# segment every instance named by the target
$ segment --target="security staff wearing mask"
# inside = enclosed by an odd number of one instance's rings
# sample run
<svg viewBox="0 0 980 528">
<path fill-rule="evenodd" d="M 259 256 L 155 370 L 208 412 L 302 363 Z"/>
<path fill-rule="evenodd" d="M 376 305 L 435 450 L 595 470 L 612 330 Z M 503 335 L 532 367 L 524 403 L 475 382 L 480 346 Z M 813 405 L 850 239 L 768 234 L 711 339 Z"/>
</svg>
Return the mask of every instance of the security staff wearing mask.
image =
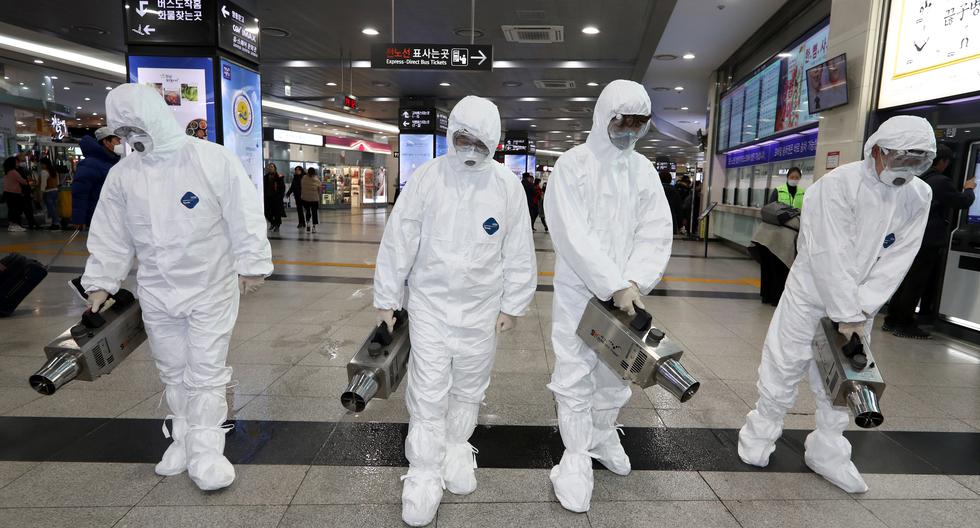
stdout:
<svg viewBox="0 0 980 528">
<path fill-rule="evenodd" d="M 468 441 L 475 428 L 481 402 L 488 387 L 496 346 L 496 334 L 513 328 L 516 318 L 526 313 L 536 289 L 536 262 L 526 198 L 518 178 L 491 157 L 500 137 L 500 119 L 496 105 L 485 99 L 468 95 L 451 112 L 448 126 L 449 152 L 419 167 L 402 191 L 384 232 L 376 263 L 374 304 L 381 320 L 393 326 L 393 312 L 404 306 L 406 278 L 410 335 L 412 350 L 408 365 L 406 402 L 410 418 L 404 453 L 411 465 L 403 478 L 402 519 L 411 526 L 425 526 L 433 520 L 445 489 L 462 496 L 476 490 L 474 447 Z"/>
<path fill-rule="evenodd" d="M 620 442 L 616 424 L 619 411 L 632 395 L 630 385 L 600 361 L 594 351 L 575 334 L 589 298 L 613 299 L 616 307 L 630 314 L 643 307 L 641 295 L 649 293 L 663 276 L 671 250 L 673 227 L 670 208 L 654 166 L 647 158 L 634 151 L 634 145 L 650 129 L 651 101 L 646 91 L 639 83 L 616 79 L 603 90 L 595 106 L 593 127 L 586 143 L 569 150 L 559 158 L 551 174 L 545 200 L 556 255 L 552 331 L 555 365 L 549 388 L 556 396 L 560 432 L 565 448 L 560 464 L 549 474 L 557 497 L 564 508 L 578 513 L 589 510 L 593 486 L 592 457 L 616 474 L 625 475 L 631 471 L 630 461 Z"/>
<path fill-rule="evenodd" d="M 851 459 L 851 446 L 842 434 L 849 422 L 848 410 L 831 406 L 810 347 L 822 316 L 838 322 L 840 332 L 846 339 L 859 332 L 869 339 L 875 315 L 896 289 L 909 268 L 922 241 L 931 195 L 929 187 L 917 176 L 929 167 L 937 151 L 933 129 L 924 118 L 901 115 L 888 120 L 865 142 L 864 161 L 846 164 L 827 174 L 807 190 L 798 244 L 799 253 L 791 270 L 784 295 L 773 316 L 763 348 L 758 381 L 759 399 L 739 433 L 738 453 L 745 463 L 765 468 L 782 432 L 784 417 L 794 404 L 798 384 L 806 375 L 816 400 L 816 428 L 805 440 L 805 463 L 815 472 L 847 492 L 860 493 L 869 489 Z"/>
<path fill-rule="evenodd" d="M 223 146 L 187 136 L 158 92 L 148 85 L 124 84 L 111 91 L 106 98 L 107 122 L 114 133 L 135 150 L 110 169 L 93 218 L 87 246 L 90 253 L 81 282 L 93 312 L 98 312 L 127 276 L 135 256 L 139 261 L 137 278 L 138 294 L 151 352 L 165 387 L 164 393 L 171 413 L 172 429 L 163 433 L 173 440 L 154 470 L 161 476 L 176 475 L 186 470 L 192 481 L 202 490 L 216 490 L 232 484 L 236 471 L 223 454 L 228 409 L 224 392 L 233 372 L 226 364 L 229 342 L 238 313 L 240 295 L 256 290 L 273 269 L 261 204 L 251 181 L 237 157 Z"/>
<path fill-rule="evenodd" d="M 800 185 L 802 177 L 802 173 L 800 168 L 794 166 L 789 169 L 787 175 L 787 182 L 777 187 L 772 193 L 767 203 L 778 202 L 788 205 L 797 209 L 802 209 L 804 199 L 805 191 Z"/>
</svg>

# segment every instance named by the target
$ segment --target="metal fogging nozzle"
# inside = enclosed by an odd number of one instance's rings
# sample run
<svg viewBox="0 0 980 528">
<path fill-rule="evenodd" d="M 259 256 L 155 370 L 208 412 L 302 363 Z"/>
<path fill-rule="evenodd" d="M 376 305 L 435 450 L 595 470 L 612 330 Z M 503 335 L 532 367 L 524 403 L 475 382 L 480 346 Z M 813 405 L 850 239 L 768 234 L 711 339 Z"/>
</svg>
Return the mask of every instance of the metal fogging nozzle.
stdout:
<svg viewBox="0 0 980 528">
<path fill-rule="evenodd" d="M 75 378 L 81 371 L 81 366 L 78 360 L 74 355 L 67 353 L 62 353 L 48 360 L 42 368 L 29 378 L 29 382 L 32 388 L 42 395 L 51 395 L 59 388 Z"/>
<path fill-rule="evenodd" d="M 658 366 L 656 373 L 656 383 L 665 389 L 678 399 L 682 403 L 686 402 L 698 391 L 700 384 L 685 368 L 679 361 L 672 358 L 664 361 Z"/>
<path fill-rule="evenodd" d="M 877 427 L 885 420 L 879 406 L 878 397 L 872 388 L 867 385 L 859 383 L 855 383 L 846 389 L 846 398 L 847 404 L 852 413 L 855 418 L 855 422 L 859 427 L 868 429 Z"/>
<path fill-rule="evenodd" d="M 344 407 L 353 412 L 362 412 L 365 408 L 367 404 L 376 394 L 379 388 L 379 385 L 372 371 L 366 370 L 357 373 L 351 380 L 346 390 L 341 396 L 341 402 Z"/>
</svg>

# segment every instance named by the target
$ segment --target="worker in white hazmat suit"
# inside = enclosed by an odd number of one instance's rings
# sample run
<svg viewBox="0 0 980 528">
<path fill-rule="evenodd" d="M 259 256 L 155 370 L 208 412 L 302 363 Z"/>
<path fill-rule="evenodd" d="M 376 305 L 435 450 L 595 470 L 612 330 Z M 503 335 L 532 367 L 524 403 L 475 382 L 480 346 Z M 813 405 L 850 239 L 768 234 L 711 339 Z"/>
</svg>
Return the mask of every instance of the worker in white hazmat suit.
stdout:
<svg viewBox="0 0 980 528">
<path fill-rule="evenodd" d="M 81 283 L 95 312 L 102 308 L 108 295 L 116 293 L 131 268 L 134 255 L 138 260 L 138 295 L 151 352 L 160 374 L 172 420 L 171 444 L 155 469 L 159 475 L 175 475 L 185 470 L 202 491 L 228 487 L 236 477 L 233 467 L 223 455 L 226 429 L 221 427 L 228 413 L 224 390 L 233 372 L 226 364 L 229 341 L 238 313 L 239 296 L 256 289 L 273 269 L 262 209 L 255 189 L 239 160 L 225 147 L 187 136 L 158 92 L 148 85 L 124 84 L 111 91 L 106 98 L 108 127 L 134 150 L 110 170 L 94 215 L 88 239 L 89 256 Z"/>
<path fill-rule="evenodd" d="M 545 202 L 556 254 L 552 338 L 556 362 L 549 387 L 556 396 L 560 432 L 565 448 L 561 461 L 550 473 L 556 495 L 564 508 L 578 512 L 588 511 L 593 487 L 592 457 L 616 474 L 625 475 L 631 471 L 630 462 L 620 443 L 616 422 L 620 409 L 632 395 L 630 385 L 598 359 L 596 353 L 575 334 L 588 301 L 593 295 L 604 301 L 612 298 L 616 306 L 632 315 L 635 306 L 642 308 L 641 295 L 649 293 L 663 276 L 671 250 L 673 226 L 669 205 L 652 162 L 633 150 L 636 141 L 648 131 L 652 102 L 641 84 L 620 79 L 609 84 L 602 92 L 593 111 L 593 125 L 587 142 L 561 155 L 550 176 Z"/>
<path fill-rule="evenodd" d="M 525 314 L 536 289 L 536 262 L 525 194 L 516 176 L 491 158 L 500 137 L 500 118 L 496 106 L 486 99 L 470 96 L 461 100 L 451 112 L 448 127 L 448 153 L 417 168 L 404 188 L 386 226 L 377 259 L 374 304 L 381 320 L 392 324 L 393 311 L 403 306 L 407 278 L 409 322 L 412 351 L 408 366 L 406 400 L 410 418 L 405 450 L 410 466 L 402 487 L 403 521 L 414 526 L 424 526 L 433 520 L 445 488 L 455 494 L 468 494 L 476 489 L 474 448 L 468 441 L 476 426 L 479 408 L 488 385 L 496 346 L 496 333 L 513 328 L 514 318 Z"/>
<path fill-rule="evenodd" d="M 759 368 L 759 400 L 739 432 L 738 453 L 745 463 L 765 467 L 781 433 L 785 414 L 793 407 L 799 383 L 806 375 L 816 400 L 816 428 L 805 440 L 805 462 L 814 471 L 847 492 L 860 493 L 869 489 L 850 458 L 852 448 L 842 434 L 850 421 L 848 410 L 832 406 L 813 357 L 812 342 L 822 316 L 839 323 L 839 330 L 847 339 L 857 332 L 869 338 L 875 315 L 901 283 L 919 248 L 927 220 L 931 196 L 930 187 L 917 177 L 929 167 L 937 149 L 933 129 L 924 118 L 900 115 L 886 121 L 865 143 L 863 161 L 846 164 L 828 173 L 806 191 L 798 245 L 798 254 L 768 331 Z"/>
</svg>

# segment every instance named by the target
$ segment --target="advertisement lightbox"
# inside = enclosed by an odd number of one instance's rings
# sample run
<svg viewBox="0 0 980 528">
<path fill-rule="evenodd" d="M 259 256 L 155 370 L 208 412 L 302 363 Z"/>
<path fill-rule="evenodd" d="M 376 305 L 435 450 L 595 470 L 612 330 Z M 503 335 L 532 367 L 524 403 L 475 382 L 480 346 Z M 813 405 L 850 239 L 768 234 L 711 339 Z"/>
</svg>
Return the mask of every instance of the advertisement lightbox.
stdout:
<svg viewBox="0 0 980 528">
<path fill-rule="evenodd" d="M 262 144 L 260 78 L 258 73 L 223 59 L 220 61 L 221 71 L 221 98 L 223 145 L 237 155 L 261 197 L 263 190 L 263 159 Z"/>
<path fill-rule="evenodd" d="M 202 139 L 217 141 L 214 128 L 215 118 L 215 89 L 212 77 L 213 63 L 211 58 L 196 57 L 128 56 L 129 81 L 133 83 L 147 84 L 155 88 L 173 112 L 179 124 L 184 127 L 187 134 Z"/>
<path fill-rule="evenodd" d="M 400 148 L 399 151 L 399 189 L 404 188 L 405 184 L 409 181 L 413 172 L 425 163 L 434 158 L 434 136 L 431 134 L 400 134 L 399 139 Z"/>
</svg>

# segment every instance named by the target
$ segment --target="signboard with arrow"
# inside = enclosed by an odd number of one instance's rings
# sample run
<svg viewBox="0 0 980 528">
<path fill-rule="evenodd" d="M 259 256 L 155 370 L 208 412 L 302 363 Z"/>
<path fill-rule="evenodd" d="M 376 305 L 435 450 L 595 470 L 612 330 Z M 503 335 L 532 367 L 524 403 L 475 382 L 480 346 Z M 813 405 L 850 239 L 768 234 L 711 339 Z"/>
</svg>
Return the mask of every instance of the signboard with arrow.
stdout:
<svg viewBox="0 0 980 528">
<path fill-rule="evenodd" d="M 259 21 L 250 13 L 232 2 L 220 1 L 218 11 L 218 46 L 241 57 L 255 62 L 259 61 Z"/>
<path fill-rule="evenodd" d="M 131 0 L 124 3 L 125 32 L 127 44 L 167 44 L 190 45 L 213 45 L 215 30 L 215 0 Z"/>
<path fill-rule="evenodd" d="M 391 43 L 372 45 L 371 68 L 392 69 L 482 71 L 492 70 L 493 62 L 493 49 L 491 45 L 433 44 L 412 44 Z"/>
</svg>

